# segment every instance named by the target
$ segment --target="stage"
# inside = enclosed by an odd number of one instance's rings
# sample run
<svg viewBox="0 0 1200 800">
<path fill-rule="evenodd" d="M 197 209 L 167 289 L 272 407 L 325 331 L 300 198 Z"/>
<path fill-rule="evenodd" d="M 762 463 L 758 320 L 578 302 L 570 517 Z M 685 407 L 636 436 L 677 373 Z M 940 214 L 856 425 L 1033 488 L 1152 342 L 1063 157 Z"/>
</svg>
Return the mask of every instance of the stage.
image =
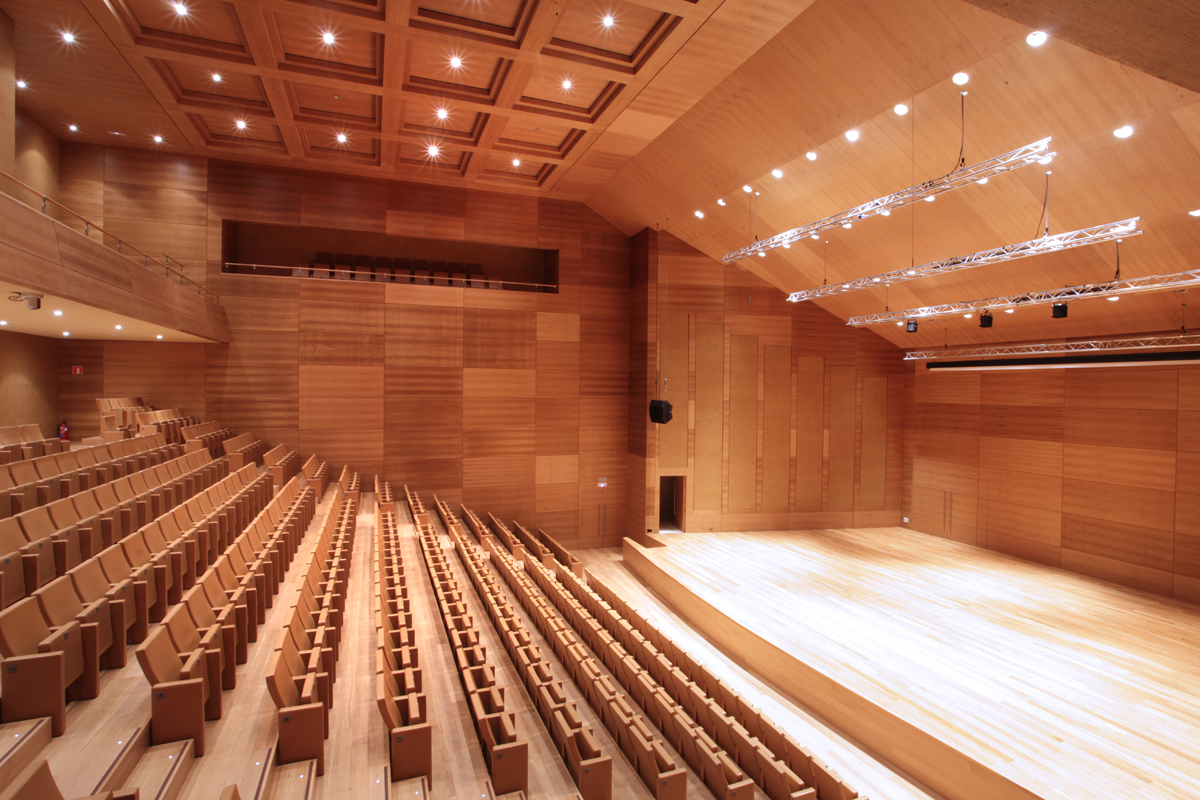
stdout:
<svg viewBox="0 0 1200 800">
<path fill-rule="evenodd" d="M 904 529 L 890 528 L 754 533 L 695 533 L 653 537 L 668 546 L 646 548 L 626 539 L 623 563 L 698 631 L 781 690 L 915 778 L 949 798 L 1172 798 L 1192 800 L 1200 795 L 1200 608 Z"/>
</svg>

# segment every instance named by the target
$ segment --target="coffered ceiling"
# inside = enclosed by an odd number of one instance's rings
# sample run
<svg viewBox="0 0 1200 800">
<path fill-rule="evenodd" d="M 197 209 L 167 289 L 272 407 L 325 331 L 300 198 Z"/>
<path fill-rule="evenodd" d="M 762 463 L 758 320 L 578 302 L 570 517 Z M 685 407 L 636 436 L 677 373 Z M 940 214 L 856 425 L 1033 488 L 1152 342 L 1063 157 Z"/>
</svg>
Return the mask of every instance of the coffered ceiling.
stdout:
<svg viewBox="0 0 1200 800">
<path fill-rule="evenodd" d="M 352 0 L 12 0 L 3 6 L 17 23 L 18 69 L 28 86 L 17 102 L 58 138 L 189 153 L 437 183 L 471 184 L 582 199 L 807 5 L 750 15 L 748 0 Z"/>
</svg>

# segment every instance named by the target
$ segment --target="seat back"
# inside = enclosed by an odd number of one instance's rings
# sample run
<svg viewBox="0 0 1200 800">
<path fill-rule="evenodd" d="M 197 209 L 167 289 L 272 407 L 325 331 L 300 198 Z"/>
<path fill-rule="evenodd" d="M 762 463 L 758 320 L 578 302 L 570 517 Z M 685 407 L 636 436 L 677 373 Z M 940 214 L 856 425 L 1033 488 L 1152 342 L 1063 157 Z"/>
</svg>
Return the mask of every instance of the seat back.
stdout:
<svg viewBox="0 0 1200 800">
<path fill-rule="evenodd" d="M 38 606 L 38 601 L 31 597 L 22 600 L 0 611 L 0 654 L 7 658 L 17 656 L 37 654 L 39 645 L 51 632 Z"/>
<path fill-rule="evenodd" d="M 146 542 L 143 530 L 139 531 L 121 540 L 119 545 L 124 552 L 127 561 L 131 567 L 141 567 L 152 561 L 152 554 Z"/>
<path fill-rule="evenodd" d="M 266 681 L 269 693 L 277 708 L 283 708 L 300 705 L 300 697 L 283 652 L 277 649 L 271 654 L 266 675 Z"/>
<path fill-rule="evenodd" d="M 163 619 L 162 627 L 167 629 L 176 651 L 180 653 L 186 653 L 201 648 L 200 636 L 195 624 L 183 604 L 174 605 Z"/>
<path fill-rule="evenodd" d="M 107 580 L 111 583 L 116 583 L 129 577 L 132 573 L 131 567 L 120 544 L 114 544 L 100 552 L 96 557 Z"/>
<path fill-rule="evenodd" d="M 27 539 L 31 542 L 52 536 L 58 529 L 51 518 L 47 506 L 40 506 L 16 516 L 25 532 Z"/>
<path fill-rule="evenodd" d="M 165 626 L 156 626 L 146 639 L 136 648 L 136 657 L 148 682 L 153 685 L 179 680 L 182 663 Z"/>
<path fill-rule="evenodd" d="M 80 600 L 69 577 L 65 575 L 47 584 L 33 593 L 33 597 L 37 599 L 40 610 L 44 618 L 54 627 L 59 627 L 69 623 L 84 610 Z"/>
<path fill-rule="evenodd" d="M 183 595 L 183 603 L 197 628 L 207 629 L 217 624 L 217 618 L 212 605 L 202 585 L 196 585 Z"/>
</svg>

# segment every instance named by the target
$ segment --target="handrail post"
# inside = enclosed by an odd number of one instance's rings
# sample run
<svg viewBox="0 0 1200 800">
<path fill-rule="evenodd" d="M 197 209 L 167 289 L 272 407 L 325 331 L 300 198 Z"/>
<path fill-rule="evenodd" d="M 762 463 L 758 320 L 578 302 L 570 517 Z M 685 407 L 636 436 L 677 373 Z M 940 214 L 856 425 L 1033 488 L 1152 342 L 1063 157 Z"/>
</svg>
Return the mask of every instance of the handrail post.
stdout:
<svg viewBox="0 0 1200 800">
<path fill-rule="evenodd" d="M 46 195 L 42 197 L 41 209 L 42 213 L 46 215 L 46 204 L 47 200 Z"/>
</svg>

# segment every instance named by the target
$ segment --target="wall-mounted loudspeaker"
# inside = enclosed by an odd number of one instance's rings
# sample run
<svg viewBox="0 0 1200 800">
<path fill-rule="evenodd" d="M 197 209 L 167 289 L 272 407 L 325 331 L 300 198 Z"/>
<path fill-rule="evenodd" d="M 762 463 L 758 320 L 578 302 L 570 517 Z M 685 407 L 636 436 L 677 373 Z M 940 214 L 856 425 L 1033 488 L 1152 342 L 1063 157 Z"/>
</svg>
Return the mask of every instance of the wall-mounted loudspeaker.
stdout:
<svg viewBox="0 0 1200 800">
<path fill-rule="evenodd" d="M 1056 319 L 1067 318 L 1068 314 L 1068 306 L 1064 303 L 1056 303 L 1052 305 L 1052 318 Z"/>
<path fill-rule="evenodd" d="M 665 400 L 650 400 L 649 414 L 651 421 L 660 424 L 665 424 L 671 421 L 672 417 L 672 404 Z"/>
</svg>

